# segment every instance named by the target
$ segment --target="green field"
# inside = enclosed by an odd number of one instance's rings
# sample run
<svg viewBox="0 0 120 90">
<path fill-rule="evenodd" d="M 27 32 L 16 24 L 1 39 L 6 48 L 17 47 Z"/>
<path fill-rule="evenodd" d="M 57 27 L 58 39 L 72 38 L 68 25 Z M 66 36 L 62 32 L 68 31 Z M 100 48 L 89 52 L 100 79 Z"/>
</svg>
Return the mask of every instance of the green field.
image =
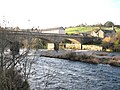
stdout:
<svg viewBox="0 0 120 90">
<path fill-rule="evenodd" d="M 83 32 L 87 32 L 97 29 L 99 29 L 99 27 L 93 27 L 88 26 L 84 27 L 78 27 L 66 28 L 65 31 L 67 34 L 78 34 Z"/>
<path fill-rule="evenodd" d="M 77 34 L 85 32 L 88 32 L 99 29 L 99 27 L 96 27 L 87 26 L 83 27 L 77 27 L 67 28 L 65 29 L 65 33 L 70 34 Z M 112 30 L 112 28 L 103 28 L 102 26 L 102 29 L 108 30 Z M 120 28 L 116 28 L 114 29 L 118 32 L 120 32 Z"/>
</svg>

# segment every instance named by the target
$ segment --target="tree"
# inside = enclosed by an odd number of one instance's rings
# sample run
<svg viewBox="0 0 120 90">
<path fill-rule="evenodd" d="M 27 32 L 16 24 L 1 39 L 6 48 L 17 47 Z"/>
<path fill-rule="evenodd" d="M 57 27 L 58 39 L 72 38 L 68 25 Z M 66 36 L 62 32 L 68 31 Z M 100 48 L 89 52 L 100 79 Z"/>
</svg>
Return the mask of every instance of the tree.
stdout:
<svg viewBox="0 0 120 90">
<path fill-rule="evenodd" d="M 31 38 L 29 38 L 27 39 L 28 43 L 27 48 L 19 53 L 19 50 L 20 46 L 18 40 L 17 42 L 18 36 L 17 38 L 13 32 L 13 35 L 10 35 L 6 32 L 9 32 L 3 28 L 0 28 L 0 90 L 29 90 L 29 85 L 27 81 L 28 81 L 28 76 L 30 73 L 31 68 L 33 61 L 28 57 L 27 56 L 27 55 L 29 52 L 31 46 L 31 42 L 32 42 Z M 19 41 L 21 40 L 19 37 Z"/>
<path fill-rule="evenodd" d="M 36 39 L 36 44 L 35 42 L 34 48 L 39 49 L 46 49 L 47 47 L 47 41 L 45 41 L 41 39 Z"/>
<path fill-rule="evenodd" d="M 110 21 L 108 21 L 103 25 L 106 27 L 110 27 L 114 26 L 114 23 Z"/>
<path fill-rule="evenodd" d="M 119 31 L 115 37 L 114 38 L 114 42 L 113 40 L 114 46 L 114 51 L 120 51 L 120 33 Z"/>
</svg>

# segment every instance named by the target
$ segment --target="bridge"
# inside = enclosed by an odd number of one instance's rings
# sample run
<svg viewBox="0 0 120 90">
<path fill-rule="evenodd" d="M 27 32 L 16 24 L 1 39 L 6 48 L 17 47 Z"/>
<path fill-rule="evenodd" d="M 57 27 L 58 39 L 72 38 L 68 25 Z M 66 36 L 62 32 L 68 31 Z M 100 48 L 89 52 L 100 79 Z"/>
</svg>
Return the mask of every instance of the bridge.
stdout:
<svg viewBox="0 0 120 90">
<path fill-rule="evenodd" d="M 30 39 L 34 38 L 38 38 L 48 41 L 50 43 L 54 43 L 55 49 L 56 47 L 58 51 L 59 48 L 57 48 L 60 42 L 61 42 L 66 39 L 72 41 L 74 43 L 80 43 L 78 44 L 82 43 L 82 39 L 84 38 L 80 35 L 74 35 L 60 34 L 45 33 L 36 32 L 32 31 L 33 32 L 29 31 L 18 31 L 4 30 L 0 30 L 0 39 L 3 39 L 4 37 L 8 40 L 14 42 L 15 41 L 19 41 L 20 39 L 29 38 Z"/>
</svg>

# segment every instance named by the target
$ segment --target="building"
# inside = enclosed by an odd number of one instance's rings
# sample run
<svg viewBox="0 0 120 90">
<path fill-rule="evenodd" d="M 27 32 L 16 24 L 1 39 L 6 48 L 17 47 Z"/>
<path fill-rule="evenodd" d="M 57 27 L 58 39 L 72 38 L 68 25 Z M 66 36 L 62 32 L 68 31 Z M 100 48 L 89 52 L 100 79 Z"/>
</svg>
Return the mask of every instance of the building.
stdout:
<svg viewBox="0 0 120 90">
<path fill-rule="evenodd" d="M 81 36 L 86 37 L 89 35 L 87 32 L 84 32 L 80 33 Z"/>
<path fill-rule="evenodd" d="M 91 36 L 96 37 L 103 38 L 107 37 L 111 37 L 115 35 L 116 35 L 116 31 L 114 29 L 112 30 L 108 30 L 98 29 L 100 30 L 93 31 L 91 32 Z"/>
<path fill-rule="evenodd" d="M 61 34 L 65 34 L 65 29 L 62 27 L 58 27 L 54 28 L 43 29 L 37 30 L 41 33 L 48 33 Z"/>
</svg>

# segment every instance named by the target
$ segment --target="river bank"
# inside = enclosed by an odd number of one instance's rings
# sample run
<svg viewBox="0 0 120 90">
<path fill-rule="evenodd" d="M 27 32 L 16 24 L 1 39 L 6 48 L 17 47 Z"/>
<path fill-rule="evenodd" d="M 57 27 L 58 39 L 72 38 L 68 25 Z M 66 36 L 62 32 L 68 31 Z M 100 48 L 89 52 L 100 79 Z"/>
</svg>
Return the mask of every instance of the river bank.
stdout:
<svg viewBox="0 0 120 90">
<path fill-rule="evenodd" d="M 120 56 L 118 55 L 109 55 L 109 53 L 105 52 L 94 51 L 90 51 L 82 50 L 83 51 L 77 50 L 78 51 L 74 50 L 62 50 L 58 51 L 48 50 L 44 51 L 46 50 L 41 51 L 43 50 L 39 51 L 40 56 L 49 57 L 54 58 L 67 59 L 75 61 L 79 61 L 88 63 L 99 64 L 108 64 L 113 66 L 117 66 L 120 67 Z"/>
</svg>

